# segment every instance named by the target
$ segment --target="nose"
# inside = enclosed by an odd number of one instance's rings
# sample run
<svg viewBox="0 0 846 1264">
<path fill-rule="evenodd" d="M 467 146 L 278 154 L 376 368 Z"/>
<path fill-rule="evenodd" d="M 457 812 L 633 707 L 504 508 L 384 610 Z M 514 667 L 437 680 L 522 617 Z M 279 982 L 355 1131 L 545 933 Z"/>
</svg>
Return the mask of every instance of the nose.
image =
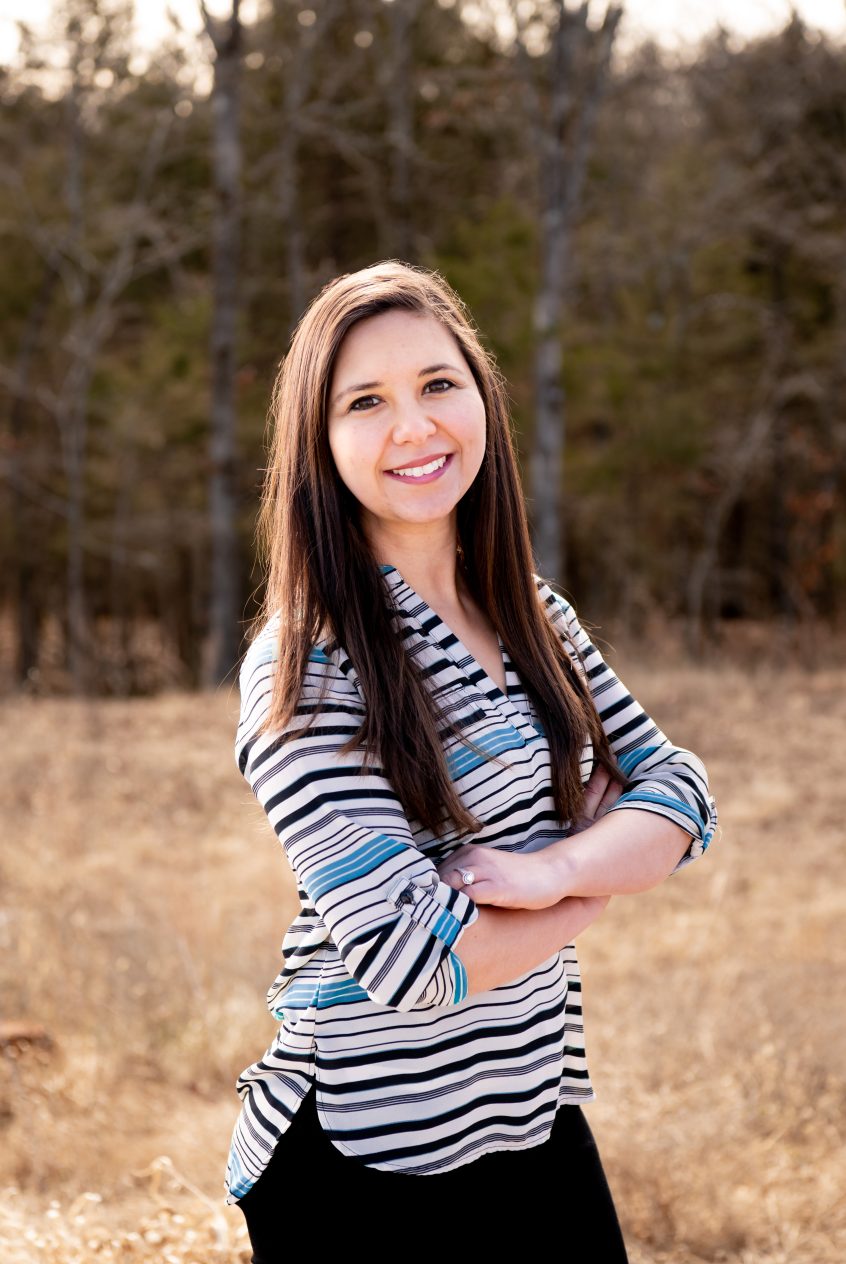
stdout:
<svg viewBox="0 0 846 1264">
<path fill-rule="evenodd" d="M 421 443 L 426 441 L 437 429 L 436 423 L 427 415 L 423 407 L 413 403 L 402 407 L 393 428 L 393 441 L 398 444 L 406 442 Z"/>
</svg>

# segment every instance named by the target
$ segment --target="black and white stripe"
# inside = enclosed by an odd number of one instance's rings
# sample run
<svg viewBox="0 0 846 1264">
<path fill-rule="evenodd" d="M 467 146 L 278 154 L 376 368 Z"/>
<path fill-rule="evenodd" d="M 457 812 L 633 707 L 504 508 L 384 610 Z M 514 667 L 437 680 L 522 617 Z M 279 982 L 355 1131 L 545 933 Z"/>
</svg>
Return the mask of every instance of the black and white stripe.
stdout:
<svg viewBox="0 0 846 1264">
<path fill-rule="evenodd" d="M 389 782 L 377 771 L 362 772 L 360 751 L 341 756 L 339 749 L 360 724 L 364 706 L 357 675 L 342 647 L 315 646 L 305 678 L 297 715 L 313 712 L 325 676 L 330 690 L 311 731 L 280 745 L 277 734 L 255 734 L 268 705 L 279 616 L 269 621 L 247 651 L 240 674 L 241 708 L 234 756 L 284 847 L 298 884 L 302 909 L 283 939 L 283 964 L 266 997 L 281 1027 L 267 1052 L 242 1072 L 235 1086 L 244 1103 L 233 1133 L 225 1181 L 227 1203 L 234 1203 L 254 1184 L 314 1079 L 319 1121 L 337 1148 L 376 1168 L 423 1175 L 455 1168 L 491 1150 L 527 1148 L 547 1140 L 557 1106 L 594 1098 L 585 1056 L 579 967 L 574 943 L 505 985 L 469 996 L 460 951 L 461 935 L 479 916 L 471 896 L 440 881 L 435 867 L 462 841 L 448 831 L 436 837 L 405 815 Z M 568 824 L 557 819 L 551 793 L 548 745 L 501 640 L 508 689 L 504 694 L 458 639 L 392 566 L 381 567 L 406 650 L 418 661 L 439 700 L 472 743 L 507 763 L 504 768 L 453 738 L 444 738 L 449 767 L 464 803 L 485 825 L 473 842 L 523 851 L 540 849 L 567 832 Z M 611 809 L 636 808 L 668 816 L 692 835 L 679 869 L 706 850 L 718 821 L 704 766 L 697 756 L 672 744 L 628 692 L 584 632 L 571 605 L 535 575 L 540 600 L 553 625 L 570 636 L 583 657 L 571 656 L 587 679 L 609 741 L 633 785 Z M 594 755 L 589 741 L 582 752 L 582 780 L 590 775 Z"/>
</svg>

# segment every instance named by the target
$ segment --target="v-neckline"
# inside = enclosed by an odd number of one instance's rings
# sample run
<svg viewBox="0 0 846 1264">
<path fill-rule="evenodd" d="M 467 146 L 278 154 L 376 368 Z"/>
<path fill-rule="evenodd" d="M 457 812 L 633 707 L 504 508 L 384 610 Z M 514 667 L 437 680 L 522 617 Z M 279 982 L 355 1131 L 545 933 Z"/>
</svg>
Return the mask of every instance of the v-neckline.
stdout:
<svg viewBox="0 0 846 1264">
<path fill-rule="evenodd" d="M 458 673 L 462 674 L 469 684 L 503 715 L 527 738 L 537 738 L 538 731 L 527 716 L 518 709 L 508 696 L 508 677 L 516 672 L 498 630 L 497 637 L 505 679 L 505 691 L 491 677 L 460 638 L 418 592 L 411 587 L 394 565 L 385 563 L 379 565 L 390 591 L 402 606 L 404 615 L 417 625 L 422 634 L 432 638 L 449 658 Z"/>
</svg>

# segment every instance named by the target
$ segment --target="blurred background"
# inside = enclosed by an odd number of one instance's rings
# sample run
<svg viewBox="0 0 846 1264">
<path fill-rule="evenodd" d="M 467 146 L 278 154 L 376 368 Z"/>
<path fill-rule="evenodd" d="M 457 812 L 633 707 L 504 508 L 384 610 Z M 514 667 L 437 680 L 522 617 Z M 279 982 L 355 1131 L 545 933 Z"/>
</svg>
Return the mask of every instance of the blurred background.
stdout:
<svg viewBox="0 0 846 1264">
<path fill-rule="evenodd" d="M 262 588 L 253 550 L 271 385 L 295 324 L 313 296 L 333 277 L 391 256 L 438 269 L 459 292 L 507 379 L 539 570 L 574 601 L 602 651 L 665 733 L 706 760 L 723 828 L 704 858 L 652 892 L 616 899 L 581 942 L 587 1045 L 598 1100 L 589 1109 L 634 1262 L 840 1263 L 846 1247 L 843 1028 L 831 990 L 843 964 L 842 805 L 836 792 L 846 713 L 846 461 L 846 9 L 840 0 L 564 4 L 563 0 L 218 0 L 207 7 L 191 0 L 0 0 L 0 233 L 0 738 L 4 743 L 0 872 L 0 1242 L 5 1260 L 247 1261 L 242 1213 L 222 1203 L 236 1074 L 270 1044 L 276 1027 L 263 1005 L 296 898 L 272 831 L 233 764 L 238 662 Z"/>
</svg>

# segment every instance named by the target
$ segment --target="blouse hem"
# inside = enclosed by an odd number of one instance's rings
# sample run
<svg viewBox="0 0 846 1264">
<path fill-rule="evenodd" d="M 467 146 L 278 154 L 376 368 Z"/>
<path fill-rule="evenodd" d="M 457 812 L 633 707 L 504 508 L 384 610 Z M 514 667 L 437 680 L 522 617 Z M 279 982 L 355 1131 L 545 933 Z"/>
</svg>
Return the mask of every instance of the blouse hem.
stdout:
<svg viewBox="0 0 846 1264">
<path fill-rule="evenodd" d="M 544 1143 L 548 1139 L 548 1135 L 516 1145 L 491 1145 L 479 1153 L 469 1155 L 448 1167 L 442 1167 L 430 1172 L 410 1172 L 406 1169 L 390 1166 L 381 1166 L 374 1164 L 363 1164 L 393 1174 L 435 1176 L 457 1169 L 477 1160 L 487 1154 L 508 1151 L 521 1151 L 533 1148 Z M 596 1099 L 596 1092 L 591 1086 L 588 1090 L 581 1092 L 568 1091 L 560 1094 L 556 1101 L 556 1106 L 553 1119 L 561 1107 L 569 1105 L 581 1105 Z M 327 1134 L 327 1139 L 342 1153 L 363 1163 L 361 1156 L 337 1144 Z M 244 1195 L 235 1197 L 224 1180 L 226 1195 L 224 1205 L 236 1205 Z M 253 1184 L 257 1183 L 265 1168 L 264 1168 Z M 319 1106 L 315 1103 L 319 1115 L 321 1114 Z M 269 1163 L 271 1155 L 267 1157 Z"/>
</svg>

